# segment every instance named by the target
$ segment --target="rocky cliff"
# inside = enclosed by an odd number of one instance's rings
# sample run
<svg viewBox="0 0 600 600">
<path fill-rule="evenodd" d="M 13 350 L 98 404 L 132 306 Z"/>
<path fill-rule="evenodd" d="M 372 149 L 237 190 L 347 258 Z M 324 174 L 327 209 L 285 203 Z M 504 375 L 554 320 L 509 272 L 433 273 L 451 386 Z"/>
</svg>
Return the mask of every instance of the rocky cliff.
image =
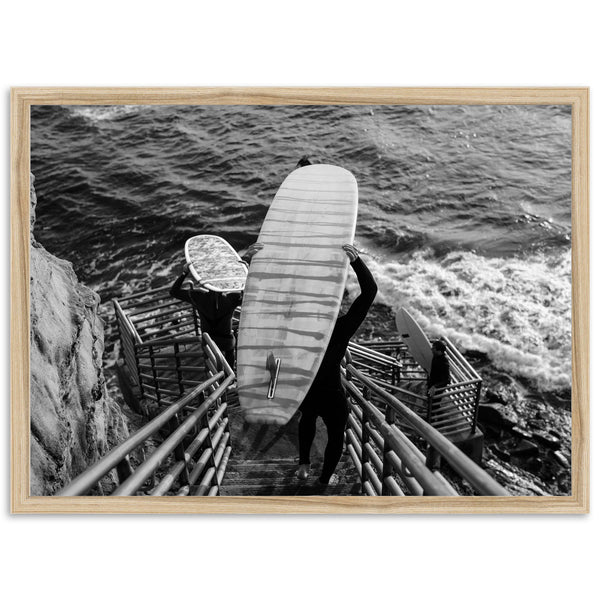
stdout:
<svg viewBox="0 0 600 600">
<path fill-rule="evenodd" d="M 103 322 L 98 315 L 99 296 L 79 282 L 71 264 L 50 254 L 34 239 L 35 211 L 37 202 L 32 175 L 30 197 L 31 201 L 30 294 L 31 303 L 30 356 L 31 459 L 30 490 L 32 495 L 52 495 L 88 466 L 96 461 L 112 447 L 128 435 L 127 422 L 117 403 L 108 397 L 102 365 L 104 345 Z"/>
</svg>

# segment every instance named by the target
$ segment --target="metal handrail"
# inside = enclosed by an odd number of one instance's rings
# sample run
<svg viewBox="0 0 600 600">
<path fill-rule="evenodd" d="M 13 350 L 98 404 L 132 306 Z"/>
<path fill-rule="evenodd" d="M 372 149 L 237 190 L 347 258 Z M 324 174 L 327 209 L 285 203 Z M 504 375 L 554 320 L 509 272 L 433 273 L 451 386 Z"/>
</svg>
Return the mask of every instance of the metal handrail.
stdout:
<svg viewBox="0 0 600 600">
<path fill-rule="evenodd" d="M 468 457 L 442 434 L 413 411 L 408 408 L 398 399 L 375 383 L 351 364 L 346 364 L 346 370 L 352 377 L 357 379 L 381 400 L 391 407 L 400 418 L 406 422 L 443 456 L 453 469 L 479 492 L 484 495 L 502 496 L 510 494 L 484 470 Z M 382 427 L 381 434 L 396 439 L 396 437 L 388 424 L 376 417 L 375 422 Z M 354 397 L 356 392 L 362 398 L 360 393 L 354 385 L 346 380 L 345 384 Z M 371 409 L 370 403 L 365 402 L 363 404 Z M 413 473 L 417 479 L 416 472 Z M 406 464 L 410 470 L 410 465 Z"/>
<path fill-rule="evenodd" d="M 121 444 L 113 449 L 94 465 L 79 475 L 69 484 L 58 492 L 57 496 L 74 496 L 83 495 L 87 492 L 103 477 L 112 469 L 118 466 L 127 456 L 147 439 L 168 423 L 180 410 L 202 395 L 204 391 L 217 382 L 224 376 L 224 372 L 220 371 L 199 385 L 190 392 L 172 404 L 151 421 L 142 427 L 135 433 Z"/>
<path fill-rule="evenodd" d="M 180 337 L 162 340 L 151 340 L 144 342 L 139 343 L 137 347 L 143 348 L 155 346 L 172 346 L 175 341 L 180 344 L 187 344 L 198 343 L 200 340 L 199 336 L 189 336 L 185 337 Z"/>
<path fill-rule="evenodd" d="M 353 383 L 346 380 L 344 384 L 350 394 L 360 405 L 362 410 L 367 413 L 378 432 L 382 437 L 385 443 L 392 449 L 423 488 L 430 495 L 446 495 L 446 489 L 434 475 L 425 465 L 417 454 L 400 436 L 395 433 L 390 424 L 386 423 L 384 415 L 368 401 L 362 397 L 360 392 Z"/>
<path fill-rule="evenodd" d="M 171 434 L 135 472 L 112 493 L 113 496 L 122 496 L 133 495 L 154 472 L 174 449 L 182 442 L 186 436 L 215 403 L 215 402 L 232 382 L 234 378 L 231 375 L 226 378 L 212 394 Z"/>
</svg>

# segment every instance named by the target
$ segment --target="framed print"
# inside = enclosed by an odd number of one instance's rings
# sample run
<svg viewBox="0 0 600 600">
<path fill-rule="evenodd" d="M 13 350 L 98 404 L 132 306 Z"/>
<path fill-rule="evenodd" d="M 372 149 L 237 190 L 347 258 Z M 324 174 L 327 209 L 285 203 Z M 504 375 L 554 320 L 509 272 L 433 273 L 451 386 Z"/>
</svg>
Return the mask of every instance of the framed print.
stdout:
<svg viewBox="0 0 600 600">
<path fill-rule="evenodd" d="M 589 511 L 589 101 L 587 88 L 14 88 L 11 106 L 11 418 L 12 512 L 25 513 L 578 513 Z"/>
</svg>

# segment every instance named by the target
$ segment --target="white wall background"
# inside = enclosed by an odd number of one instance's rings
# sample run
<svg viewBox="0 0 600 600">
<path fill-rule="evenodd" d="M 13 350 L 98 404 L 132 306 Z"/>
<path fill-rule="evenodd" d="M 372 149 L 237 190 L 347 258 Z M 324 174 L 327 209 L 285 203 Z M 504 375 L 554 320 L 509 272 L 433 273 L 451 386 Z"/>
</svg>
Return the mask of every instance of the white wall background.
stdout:
<svg viewBox="0 0 600 600">
<path fill-rule="evenodd" d="M 2 274 L 5 285 L 0 335 L 4 358 L 1 364 L 5 403 L 0 481 L 3 485 L 1 587 L 6 597 L 27 599 L 200 597 L 237 598 L 371 597 L 468 598 L 592 598 L 598 589 L 598 509 L 594 454 L 598 443 L 592 443 L 592 515 L 585 516 L 152 516 L 9 516 L 9 483 L 9 341 L 9 86 L 82 85 L 164 86 L 201 85 L 592 86 L 592 141 L 597 140 L 599 71 L 596 56 L 599 47 L 592 2 L 539 0 L 401 2 L 326 0 L 289 3 L 270 1 L 189 2 L 113 1 L 88 3 L 65 0 L 14 2 L 4 5 L 0 38 L 2 82 L 2 173 L 5 196 Z M 592 306 L 598 305 L 598 281 L 593 272 L 598 256 L 597 213 L 592 195 Z M 592 366 L 598 360 L 598 321 L 592 314 Z M 597 399 L 598 379 L 592 371 L 591 404 Z M 592 405 L 592 441 L 598 434 L 597 412 Z"/>
</svg>

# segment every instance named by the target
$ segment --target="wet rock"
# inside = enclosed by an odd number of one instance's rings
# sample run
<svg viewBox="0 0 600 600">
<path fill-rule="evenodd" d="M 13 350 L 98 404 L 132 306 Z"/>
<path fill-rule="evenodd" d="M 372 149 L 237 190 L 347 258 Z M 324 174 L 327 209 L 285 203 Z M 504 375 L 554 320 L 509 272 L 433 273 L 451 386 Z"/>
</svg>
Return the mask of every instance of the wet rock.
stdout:
<svg viewBox="0 0 600 600">
<path fill-rule="evenodd" d="M 537 445 L 533 442 L 526 440 L 521 440 L 516 447 L 512 448 L 510 451 L 511 456 L 523 458 L 534 456 L 537 456 L 539 453 L 539 449 Z"/>
<path fill-rule="evenodd" d="M 491 404 L 495 403 L 505 405 L 507 404 L 507 400 L 500 394 L 496 391 L 488 389 L 482 398 L 482 403 Z"/>
<path fill-rule="evenodd" d="M 485 425 L 500 426 L 498 427 L 511 429 L 518 425 L 517 420 L 503 411 L 503 405 L 496 403 L 492 404 L 484 404 L 480 405 L 478 415 L 478 421 Z"/>
<path fill-rule="evenodd" d="M 531 439 L 533 438 L 532 433 L 523 429 L 517 426 L 512 429 L 513 433 L 524 439 Z"/>
<path fill-rule="evenodd" d="M 488 356 L 486 353 L 476 350 L 472 349 L 468 349 L 463 351 L 463 355 L 469 360 L 473 360 L 478 361 L 476 360 L 484 361 L 489 360 Z"/>
<path fill-rule="evenodd" d="M 568 469 L 571 467 L 570 462 L 560 451 L 553 451 L 552 455 L 560 465 Z"/>
<path fill-rule="evenodd" d="M 570 473 L 567 472 L 562 474 L 559 478 L 558 485 L 560 491 L 564 494 L 571 495 L 571 480 Z"/>
<path fill-rule="evenodd" d="M 547 432 L 541 431 L 533 431 L 533 438 L 545 446 L 556 450 L 561 447 L 561 440 L 557 437 Z"/>
<path fill-rule="evenodd" d="M 544 462 L 540 458 L 536 457 L 533 457 L 526 461 L 526 466 L 529 471 L 536 474 L 540 473 L 544 466 Z"/>
<path fill-rule="evenodd" d="M 128 432 L 127 422 L 117 403 L 108 396 L 102 364 L 104 345 L 103 323 L 97 312 L 99 297 L 93 291 L 79 283 L 71 264 L 48 253 L 34 238 L 32 231 L 30 251 L 30 411 L 31 435 L 30 494 L 35 495 L 52 495 L 127 436 Z M 31 185 L 31 227 L 35 224 L 35 190 Z"/>
<path fill-rule="evenodd" d="M 511 457 L 510 453 L 508 452 L 496 445 L 490 445 L 489 449 L 495 456 L 501 460 L 508 462 L 510 461 Z"/>
</svg>

